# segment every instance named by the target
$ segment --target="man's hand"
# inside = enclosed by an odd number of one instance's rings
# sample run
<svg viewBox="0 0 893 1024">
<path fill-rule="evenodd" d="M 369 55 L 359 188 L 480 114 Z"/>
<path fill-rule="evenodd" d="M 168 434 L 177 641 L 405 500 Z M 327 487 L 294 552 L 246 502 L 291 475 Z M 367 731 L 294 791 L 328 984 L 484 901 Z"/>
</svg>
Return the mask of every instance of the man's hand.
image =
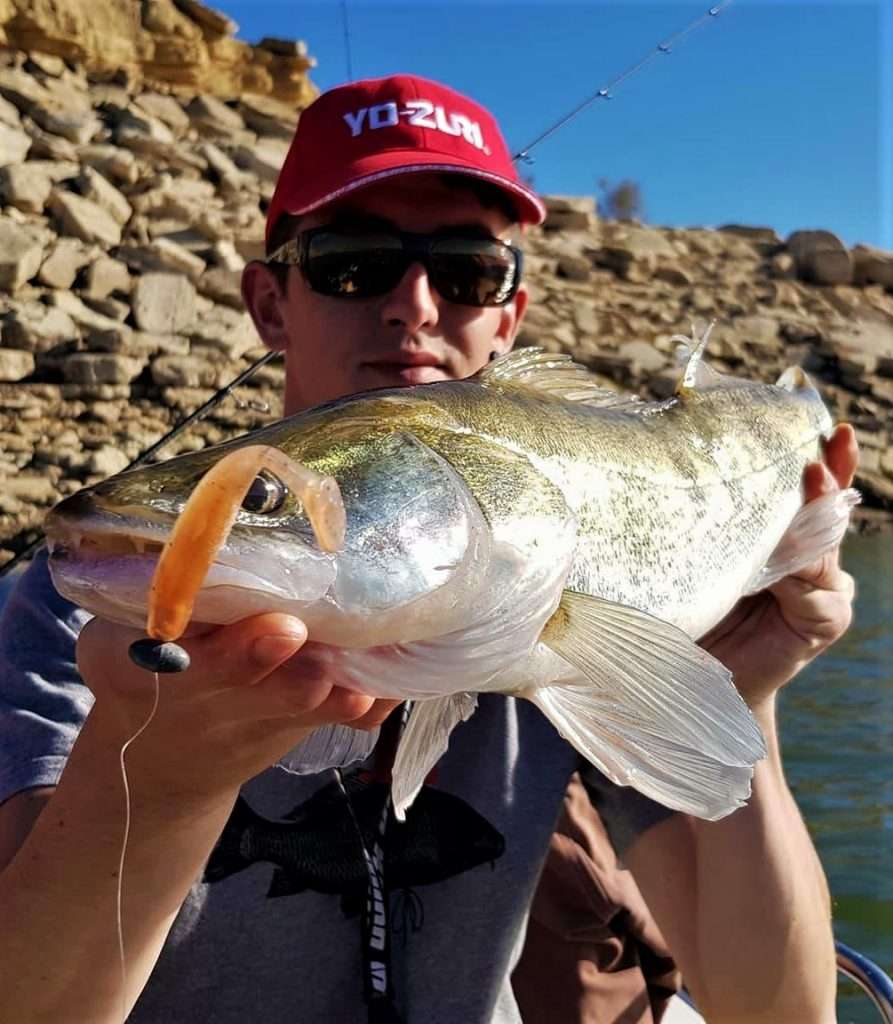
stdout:
<svg viewBox="0 0 893 1024">
<path fill-rule="evenodd" d="M 314 656 L 311 644 L 302 652 L 308 633 L 299 619 L 271 612 L 183 639 L 180 644 L 190 653 L 191 667 L 181 674 L 159 676 L 159 705 L 155 717 L 127 754 L 131 773 L 141 780 L 141 792 L 166 799 L 177 793 L 187 798 L 231 794 L 247 780 L 271 765 L 320 725 L 340 723 L 367 730 L 380 724 L 398 702 L 378 700 L 331 685 L 323 662 Z M 83 629 L 77 648 L 80 674 L 97 698 L 92 718 L 98 717 L 110 746 L 121 746 L 147 718 L 154 697 L 153 675 L 135 666 L 128 657 L 127 646 L 141 635 L 136 631 L 95 618 Z"/>
<path fill-rule="evenodd" d="M 767 590 L 741 600 L 724 620 L 701 639 L 700 643 L 733 672 L 735 685 L 755 712 L 807 664 L 843 635 L 851 622 L 854 580 L 839 567 L 838 551 L 834 551 L 794 575 L 785 578 Z M 810 501 L 834 490 L 850 487 L 858 461 L 858 450 L 853 429 L 848 425 L 839 425 L 825 445 L 825 463 L 811 463 L 804 472 L 804 499 Z"/>
</svg>

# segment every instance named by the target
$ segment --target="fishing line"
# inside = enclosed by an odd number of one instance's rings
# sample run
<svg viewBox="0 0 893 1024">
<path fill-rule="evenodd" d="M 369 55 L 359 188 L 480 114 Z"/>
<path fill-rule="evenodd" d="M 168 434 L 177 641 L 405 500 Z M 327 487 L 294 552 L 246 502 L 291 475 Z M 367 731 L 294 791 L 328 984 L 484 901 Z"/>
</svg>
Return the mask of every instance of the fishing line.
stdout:
<svg viewBox="0 0 893 1024">
<path fill-rule="evenodd" d="M 121 982 L 122 1024 L 127 1021 L 127 983 L 126 960 L 123 924 L 123 882 L 124 868 L 131 827 L 131 796 L 125 758 L 126 753 L 131 745 L 149 726 L 157 713 L 160 697 L 160 684 L 158 672 L 153 672 L 154 687 L 153 704 L 147 717 L 134 733 L 123 743 L 119 752 L 119 763 L 125 798 L 125 811 L 123 835 L 120 853 L 116 892 L 116 920 Z"/>
<path fill-rule="evenodd" d="M 633 76 L 658 55 L 669 55 L 675 45 L 691 32 L 707 21 L 718 16 L 721 11 L 730 4 L 733 0 L 724 0 L 712 6 L 704 13 L 696 17 L 683 28 L 654 47 L 646 54 L 564 115 L 511 157 L 513 161 L 533 162 L 528 153 L 536 146 L 568 124 L 598 99 L 612 99 L 611 91 L 627 79 Z"/>
</svg>

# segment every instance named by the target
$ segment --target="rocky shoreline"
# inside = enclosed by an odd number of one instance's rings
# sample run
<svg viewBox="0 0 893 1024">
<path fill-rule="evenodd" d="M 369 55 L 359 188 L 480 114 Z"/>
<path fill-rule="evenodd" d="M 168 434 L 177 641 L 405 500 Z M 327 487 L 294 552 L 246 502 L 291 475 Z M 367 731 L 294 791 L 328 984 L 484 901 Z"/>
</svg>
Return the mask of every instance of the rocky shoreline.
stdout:
<svg viewBox="0 0 893 1024">
<path fill-rule="evenodd" d="M 90 60 L 84 43 L 76 56 L 61 54 L 51 32 L 23 34 L 22 22 L 5 24 L 6 50 L 0 50 L 0 563 L 34 539 L 47 509 L 64 496 L 121 469 L 263 353 L 238 293 L 243 263 L 261 253 L 265 209 L 298 112 L 316 93 L 305 73 L 312 63 L 300 45 L 268 40 L 266 52 L 289 58 L 289 103 L 262 91 L 263 76 L 240 76 L 235 50 L 225 75 L 162 75 L 148 58 L 117 67 Z M 591 198 L 549 197 L 549 221 L 527 237 L 526 270 L 534 300 L 519 341 L 573 354 L 613 386 L 661 398 L 672 391 L 676 378 L 672 336 L 716 318 L 710 360 L 722 371 L 771 382 L 791 363 L 805 366 L 836 416 L 855 425 L 863 453 L 857 483 L 865 497 L 856 522 L 864 529 L 893 525 L 893 254 L 862 246 L 849 249 L 828 231 L 800 231 L 783 240 L 768 228 L 741 227 L 668 229 L 600 219 Z M 272 362 L 161 453 L 162 458 L 218 442 L 278 416 L 282 369 Z M 153 5 L 154 11 L 171 9 L 220 49 L 234 27 L 212 18 L 193 0 Z M 255 49 L 238 43 L 246 67 L 270 67 Z M 134 54 L 150 52 L 135 35 Z"/>
</svg>

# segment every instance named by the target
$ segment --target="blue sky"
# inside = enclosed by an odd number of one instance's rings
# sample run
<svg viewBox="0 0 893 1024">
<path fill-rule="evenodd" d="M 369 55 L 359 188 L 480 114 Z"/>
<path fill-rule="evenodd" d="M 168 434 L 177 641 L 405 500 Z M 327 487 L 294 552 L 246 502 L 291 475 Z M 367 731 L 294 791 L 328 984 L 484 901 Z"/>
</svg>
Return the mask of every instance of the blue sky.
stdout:
<svg viewBox="0 0 893 1024">
<path fill-rule="evenodd" d="M 783 0 L 737 0 L 617 89 L 612 101 L 599 101 L 533 152 L 534 162 L 522 168 L 541 192 L 597 196 L 599 179 L 634 179 L 640 186 L 649 223 L 680 226 L 738 223 L 773 226 L 783 236 L 798 228 L 823 227 L 837 232 L 847 243 L 865 242 L 893 250 L 893 0 L 794 3 Z M 398 3 L 346 0 L 351 61 L 355 78 L 410 71 L 445 81 L 488 105 L 500 120 L 512 151 L 522 148 L 558 118 L 707 9 L 707 3 L 580 0 L 574 3 L 515 0 L 414 0 Z M 311 77 L 323 90 L 348 78 L 342 0 L 211 0 L 240 24 L 239 38 L 255 42 L 265 35 L 304 39 L 318 64 Z"/>
</svg>

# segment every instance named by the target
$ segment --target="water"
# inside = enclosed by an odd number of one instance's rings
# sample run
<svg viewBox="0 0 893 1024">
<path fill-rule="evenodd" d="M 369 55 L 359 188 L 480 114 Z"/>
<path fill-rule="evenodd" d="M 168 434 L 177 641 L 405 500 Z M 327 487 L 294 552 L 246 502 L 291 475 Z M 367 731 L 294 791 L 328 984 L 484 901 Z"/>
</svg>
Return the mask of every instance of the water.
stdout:
<svg viewBox="0 0 893 1024">
<path fill-rule="evenodd" d="M 783 694 L 780 715 L 784 756 L 788 778 L 816 842 L 831 888 L 837 937 L 875 960 L 889 974 L 893 974 L 893 536 L 850 537 L 844 546 L 844 565 L 858 582 L 854 623 L 844 638 L 805 672 Z M 840 1003 L 840 1024 L 874 1024 L 879 1018 L 867 1001 L 848 986 L 843 986 Z"/>
<path fill-rule="evenodd" d="M 800 675 L 783 694 L 780 713 L 783 747 L 788 777 L 817 845 L 830 882 L 837 937 L 874 960 L 893 976 L 893 536 L 849 537 L 844 549 L 844 564 L 858 581 L 854 624 L 843 640 Z M 839 1024 L 876 1024 L 878 1016 L 868 1002 L 853 986 L 842 985 Z M 10 581 L 0 577 L 0 606 Z"/>
</svg>

